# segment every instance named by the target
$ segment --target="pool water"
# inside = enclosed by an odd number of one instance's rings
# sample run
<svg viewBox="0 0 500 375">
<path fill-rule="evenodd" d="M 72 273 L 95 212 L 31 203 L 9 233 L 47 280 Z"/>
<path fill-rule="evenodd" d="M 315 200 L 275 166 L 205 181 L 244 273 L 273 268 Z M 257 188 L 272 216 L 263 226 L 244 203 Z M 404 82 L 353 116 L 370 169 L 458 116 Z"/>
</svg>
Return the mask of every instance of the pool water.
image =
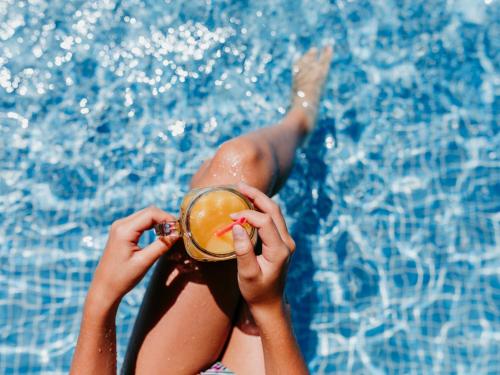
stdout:
<svg viewBox="0 0 500 375">
<path fill-rule="evenodd" d="M 292 306 L 296 334 L 312 373 L 427 374 L 431 373 L 500 374 L 500 143 L 499 128 L 500 8 L 497 0 L 336 1 L 278 0 L 267 1 L 3 0 L 0 4 L 0 374 L 67 373 L 78 334 L 83 300 L 112 221 L 152 203 L 175 213 L 193 172 L 227 139 L 280 120 L 288 106 L 292 62 L 311 46 L 334 44 L 335 53 L 317 128 L 309 143 L 298 152 L 296 166 L 279 196 L 298 247 L 289 273 L 288 298 Z M 117 317 L 120 364 L 147 280 L 125 297 Z"/>
</svg>

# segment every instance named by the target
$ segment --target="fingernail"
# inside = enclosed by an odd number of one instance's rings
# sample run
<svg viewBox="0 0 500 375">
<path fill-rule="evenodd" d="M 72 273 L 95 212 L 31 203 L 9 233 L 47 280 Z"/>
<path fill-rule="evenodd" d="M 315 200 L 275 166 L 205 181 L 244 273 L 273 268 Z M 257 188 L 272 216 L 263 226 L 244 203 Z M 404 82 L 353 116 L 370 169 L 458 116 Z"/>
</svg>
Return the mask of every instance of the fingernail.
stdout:
<svg viewBox="0 0 500 375">
<path fill-rule="evenodd" d="M 244 239 L 244 235 L 245 231 L 240 225 L 237 225 L 233 226 L 233 234 L 234 238 L 238 240 L 243 239 Z"/>
<path fill-rule="evenodd" d="M 163 237 L 160 237 L 166 245 L 171 246 L 179 239 L 180 235 L 176 232 L 173 233 Z"/>
<path fill-rule="evenodd" d="M 229 216 L 234 220 L 238 219 L 239 217 L 238 213 L 231 213 Z"/>
</svg>

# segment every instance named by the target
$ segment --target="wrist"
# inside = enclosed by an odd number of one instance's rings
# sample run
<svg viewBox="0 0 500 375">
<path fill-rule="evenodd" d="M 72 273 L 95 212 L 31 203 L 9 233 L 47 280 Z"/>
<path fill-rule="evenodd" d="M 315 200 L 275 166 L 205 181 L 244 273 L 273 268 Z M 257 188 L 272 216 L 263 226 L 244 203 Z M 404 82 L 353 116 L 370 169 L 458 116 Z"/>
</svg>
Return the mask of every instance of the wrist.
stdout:
<svg viewBox="0 0 500 375">
<path fill-rule="evenodd" d="M 286 306 L 282 298 L 263 304 L 249 305 L 249 309 L 256 323 L 259 327 L 267 322 L 275 321 L 275 319 L 287 319 L 288 315 Z"/>
<path fill-rule="evenodd" d="M 85 314 L 90 315 L 95 318 L 106 318 L 115 317 L 121 299 L 114 296 L 109 295 L 99 288 L 95 286 L 91 285 L 88 292 L 85 302 L 84 307 Z"/>
</svg>

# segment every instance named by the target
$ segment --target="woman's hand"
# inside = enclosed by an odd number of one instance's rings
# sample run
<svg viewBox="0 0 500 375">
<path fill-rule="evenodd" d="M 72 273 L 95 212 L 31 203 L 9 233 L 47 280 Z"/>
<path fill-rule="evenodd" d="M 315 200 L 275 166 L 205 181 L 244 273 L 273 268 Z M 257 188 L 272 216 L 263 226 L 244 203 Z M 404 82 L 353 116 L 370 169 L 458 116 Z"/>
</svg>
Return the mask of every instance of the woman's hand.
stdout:
<svg viewBox="0 0 500 375">
<path fill-rule="evenodd" d="M 85 303 L 80 333 L 74 355 L 70 374 L 116 374 L 116 331 L 115 324 L 116 312 L 121 298 L 137 284 L 156 260 L 170 248 L 177 239 L 176 235 L 158 239 L 148 246 L 142 249 L 138 246 L 138 242 L 143 232 L 152 228 L 155 224 L 174 219 L 171 215 L 155 207 L 148 207 L 112 224 L 107 244 L 96 270 Z"/>
<path fill-rule="evenodd" d="M 262 254 L 256 256 L 248 234 L 241 226 L 235 225 L 233 229 L 234 244 L 237 256 L 238 276 L 238 282 L 240 290 L 249 307 L 258 328 L 261 338 L 266 374 L 308 374 L 308 370 L 294 336 L 290 320 L 283 303 L 283 294 L 288 263 L 291 254 L 295 249 L 295 243 L 289 234 L 279 206 L 259 190 L 240 183 L 237 189 L 251 199 L 260 212 L 248 210 L 232 215 L 234 220 L 244 216 L 250 224 L 257 228 L 262 244 Z"/>
<path fill-rule="evenodd" d="M 117 220 L 112 224 L 107 244 L 102 257 L 97 267 L 89 292 L 89 298 L 95 297 L 100 302 L 110 306 L 117 305 L 123 296 L 135 286 L 159 257 L 168 251 L 179 236 L 175 234 L 158 239 L 149 245 L 142 249 L 138 246 L 138 242 L 143 232 L 151 228 L 156 224 L 176 219 L 173 216 L 155 207 L 148 207 L 122 219 Z"/>
<path fill-rule="evenodd" d="M 288 232 L 285 221 L 278 205 L 259 190 L 244 184 L 240 184 L 237 189 L 248 197 L 261 212 L 246 210 L 231 215 L 234 220 L 244 216 L 248 223 L 257 228 L 259 236 L 262 242 L 262 254 L 256 256 L 253 246 L 247 233 L 240 225 L 233 226 L 233 235 L 238 267 L 238 281 L 240 290 L 254 316 L 261 311 L 276 307 L 282 307 L 284 288 L 288 262 L 291 254 L 295 249 L 295 244 Z"/>
</svg>

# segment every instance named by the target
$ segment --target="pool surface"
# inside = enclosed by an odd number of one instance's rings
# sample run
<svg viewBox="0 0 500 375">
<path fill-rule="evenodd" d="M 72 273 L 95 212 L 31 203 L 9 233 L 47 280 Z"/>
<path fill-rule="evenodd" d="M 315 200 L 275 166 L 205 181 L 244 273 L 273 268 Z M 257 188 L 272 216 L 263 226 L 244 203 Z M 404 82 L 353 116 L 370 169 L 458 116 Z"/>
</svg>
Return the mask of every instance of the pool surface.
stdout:
<svg viewBox="0 0 500 375">
<path fill-rule="evenodd" d="M 0 1 L 0 374 L 62 374 L 68 371 L 78 333 L 83 300 L 112 221 L 152 203 L 175 213 L 193 172 L 224 140 L 280 120 L 288 105 L 292 62 L 310 46 L 334 44 L 335 53 L 316 132 L 298 153 L 296 166 L 279 196 L 298 247 L 290 270 L 288 297 L 294 313 L 294 327 L 309 366 L 313 374 L 491 374 L 500 373 L 500 142 L 499 127 L 500 9 L 498 0 L 273 1 L 4 0 Z M 120 364 L 147 280 L 125 297 L 117 319 Z"/>
</svg>

